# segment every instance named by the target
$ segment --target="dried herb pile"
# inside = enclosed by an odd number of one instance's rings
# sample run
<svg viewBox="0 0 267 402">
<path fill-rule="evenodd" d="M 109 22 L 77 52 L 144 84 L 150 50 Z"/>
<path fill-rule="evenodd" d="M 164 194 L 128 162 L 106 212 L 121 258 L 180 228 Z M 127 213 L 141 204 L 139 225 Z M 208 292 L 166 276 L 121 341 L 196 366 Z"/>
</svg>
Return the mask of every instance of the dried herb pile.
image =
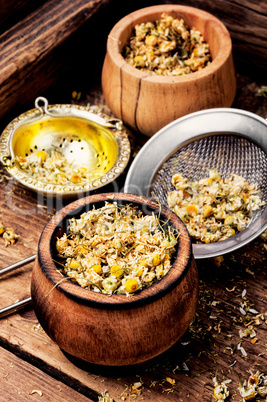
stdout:
<svg viewBox="0 0 267 402">
<path fill-rule="evenodd" d="M 69 234 L 64 233 L 62 237 L 57 239 L 56 246 L 59 256 L 65 259 L 63 265 L 62 272 L 81 286 L 95 291 L 111 295 L 115 293 L 130 295 L 149 286 L 163 277 L 171 269 L 171 257 L 175 249 L 178 235 L 169 226 L 165 232 L 158 217 L 154 215 L 144 215 L 129 204 L 120 207 L 115 203 L 106 203 L 104 207 L 81 214 L 80 219 L 72 218 L 69 223 Z"/>
<path fill-rule="evenodd" d="M 188 27 L 183 19 L 178 19 L 163 13 L 160 19 L 156 21 L 138 24 L 135 27 L 134 33 L 129 42 L 123 49 L 123 56 L 130 65 L 143 71 L 147 71 L 157 75 L 170 76 L 178 76 L 192 73 L 205 67 L 211 60 L 209 45 L 205 41 L 202 35 L 197 29 Z"/>
<path fill-rule="evenodd" d="M 248 183 L 243 177 L 233 174 L 231 174 L 229 178 L 225 179 L 215 170 L 209 170 L 209 177 L 195 181 L 190 180 L 179 174 L 173 175 L 172 180 L 175 190 L 168 193 L 167 202 L 170 207 L 183 221 L 186 225 L 191 237 L 196 241 L 202 243 L 210 243 L 226 239 L 245 229 L 250 222 L 253 212 L 257 210 L 265 204 L 260 198 L 256 186 Z"/>
</svg>

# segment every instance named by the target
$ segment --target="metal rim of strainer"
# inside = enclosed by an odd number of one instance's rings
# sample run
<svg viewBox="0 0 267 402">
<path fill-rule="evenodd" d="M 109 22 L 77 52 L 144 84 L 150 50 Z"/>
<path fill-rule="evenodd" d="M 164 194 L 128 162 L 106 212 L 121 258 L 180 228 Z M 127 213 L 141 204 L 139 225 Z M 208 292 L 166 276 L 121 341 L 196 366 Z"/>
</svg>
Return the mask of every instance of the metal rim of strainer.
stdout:
<svg viewBox="0 0 267 402">
<path fill-rule="evenodd" d="M 35 108 L 27 111 L 12 120 L 3 131 L 0 138 L 0 161 L 6 168 L 14 179 L 30 189 L 45 196 L 58 197 L 56 196 L 69 197 L 81 194 L 85 194 L 102 187 L 114 181 L 125 170 L 130 158 L 131 148 L 127 130 L 122 121 L 114 117 L 107 115 L 101 111 L 101 107 L 95 105 L 91 106 L 86 106 L 74 104 L 48 104 L 48 100 L 42 96 L 35 99 Z M 19 127 L 25 123 L 31 123 L 39 120 L 46 115 L 53 117 L 75 117 L 84 119 L 95 123 L 109 130 L 113 135 L 118 147 L 118 154 L 117 159 L 112 167 L 102 176 L 84 184 L 63 185 L 46 183 L 31 177 L 9 162 L 10 159 L 14 158 L 12 147 L 12 137 L 14 133 Z"/>
<path fill-rule="evenodd" d="M 215 108 L 213 109 L 207 109 L 184 116 L 168 124 L 151 137 L 138 153 L 131 165 L 126 177 L 124 189 L 125 192 L 145 196 L 149 198 L 154 198 L 151 190 L 155 177 L 164 164 L 179 150 L 188 145 L 204 138 L 223 135 L 236 136 L 255 144 L 267 157 L 267 121 L 261 117 L 251 112 L 233 108 Z M 267 229 L 267 201 L 265 198 L 266 206 L 262 208 L 262 213 L 243 230 L 232 237 L 226 240 L 220 242 L 207 244 L 192 244 L 195 259 L 211 258 L 229 253 L 239 248 L 252 241 Z"/>
</svg>

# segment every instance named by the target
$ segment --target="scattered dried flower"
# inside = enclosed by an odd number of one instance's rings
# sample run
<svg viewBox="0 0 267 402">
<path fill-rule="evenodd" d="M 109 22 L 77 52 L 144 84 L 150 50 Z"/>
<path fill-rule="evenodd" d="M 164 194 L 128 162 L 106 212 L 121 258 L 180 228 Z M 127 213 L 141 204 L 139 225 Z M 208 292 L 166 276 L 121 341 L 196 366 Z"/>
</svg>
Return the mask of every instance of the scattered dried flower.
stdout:
<svg viewBox="0 0 267 402">
<path fill-rule="evenodd" d="M 240 329 L 239 331 L 239 335 L 241 339 L 247 337 L 255 338 L 254 337 L 256 336 L 256 332 L 251 325 L 249 326 L 248 327 L 244 329 Z"/>
<path fill-rule="evenodd" d="M 226 380 L 220 383 L 218 382 L 217 377 L 216 375 L 213 379 L 214 385 L 215 387 L 213 393 L 214 398 L 219 401 L 225 401 L 228 396 L 229 396 L 229 391 L 227 385 L 228 384 L 232 381 L 230 380 Z"/>
<path fill-rule="evenodd" d="M 267 97 L 267 86 L 262 86 L 258 91 L 258 96 Z"/>
<path fill-rule="evenodd" d="M 260 371 L 257 371 L 254 375 L 251 371 L 248 380 L 243 382 L 240 379 L 240 385 L 238 388 L 239 391 L 241 396 L 243 397 L 243 401 L 247 401 L 254 400 L 258 395 L 261 397 L 266 397 L 267 395 L 267 374 L 264 373 L 260 373 Z"/>
<path fill-rule="evenodd" d="M 247 353 L 244 348 L 243 345 L 242 347 L 240 342 L 237 346 L 237 350 L 240 350 L 242 355 L 242 356 L 247 357 Z"/>
<path fill-rule="evenodd" d="M 14 245 L 16 241 L 20 236 L 17 234 L 15 232 L 13 228 L 8 228 L 4 230 L 3 237 L 5 241 L 5 247 L 7 247 L 9 245 Z"/>
<path fill-rule="evenodd" d="M 107 392 L 108 391 L 104 391 L 101 396 L 98 397 L 98 402 L 113 402 L 113 400 L 109 395 Z"/>
<path fill-rule="evenodd" d="M 28 394 L 31 395 L 36 394 L 36 393 L 40 396 L 44 395 L 43 394 L 41 390 L 33 390 Z"/>
<path fill-rule="evenodd" d="M 174 385 L 176 381 L 175 380 L 175 379 L 168 377 L 166 377 L 166 381 L 168 382 L 172 385 Z"/>
</svg>

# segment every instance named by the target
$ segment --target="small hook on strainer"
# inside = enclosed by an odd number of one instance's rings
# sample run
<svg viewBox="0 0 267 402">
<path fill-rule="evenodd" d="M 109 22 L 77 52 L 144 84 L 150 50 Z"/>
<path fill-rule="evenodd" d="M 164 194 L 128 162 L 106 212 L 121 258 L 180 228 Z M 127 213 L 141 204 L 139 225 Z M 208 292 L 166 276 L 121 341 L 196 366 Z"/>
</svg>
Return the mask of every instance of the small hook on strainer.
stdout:
<svg viewBox="0 0 267 402">
<path fill-rule="evenodd" d="M 51 114 L 48 109 L 48 100 L 44 97 L 37 97 L 35 100 L 35 107 L 40 111 L 43 116 L 44 112 L 46 114 L 51 115 Z M 43 107 L 39 104 L 42 102 L 43 102 L 44 106 Z"/>
</svg>

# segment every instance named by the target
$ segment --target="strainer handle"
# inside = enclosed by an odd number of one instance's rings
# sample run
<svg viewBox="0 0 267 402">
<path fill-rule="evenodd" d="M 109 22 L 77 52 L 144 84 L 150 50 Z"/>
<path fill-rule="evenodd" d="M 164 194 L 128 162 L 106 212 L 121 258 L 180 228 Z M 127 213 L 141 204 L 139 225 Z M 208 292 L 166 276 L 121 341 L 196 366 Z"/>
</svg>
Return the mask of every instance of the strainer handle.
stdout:
<svg viewBox="0 0 267 402">
<path fill-rule="evenodd" d="M 123 125 L 122 121 L 114 117 L 106 118 L 104 118 L 95 113 L 90 111 L 91 112 L 87 112 L 87 114 L 86 118 L 99 124 L 104 127 L 113 128 L 117 129 L 117 135 L 120 135 L 121 130 L 122 132 Z M 64 114 L 61 114 L 49 111 L 48 106 L 48 100 L 44 97 L 40 96 L 35 99 L 35 107 L 40 111 L 41 115 L 41 117 L 45 115 L 46 114 L 50 116 L 55 117 L 65 116 L 66 114 L 71 112 L 67 108 Z M 75 109 L 73 109 L 72 111 L 71 109 L 72 114 L 75 115 Z"/>
<path fill-rule="evenodd" d="M 51 114 L 48 109 L 48 100 L 44 97 L 37 97 L 35 100 L 35 107 L 40 111 L 42 115 L 45 114 L 51 115 Z M 43 103 L 43 107 L 42 108 L 41 103 Z"/>
</svg>

